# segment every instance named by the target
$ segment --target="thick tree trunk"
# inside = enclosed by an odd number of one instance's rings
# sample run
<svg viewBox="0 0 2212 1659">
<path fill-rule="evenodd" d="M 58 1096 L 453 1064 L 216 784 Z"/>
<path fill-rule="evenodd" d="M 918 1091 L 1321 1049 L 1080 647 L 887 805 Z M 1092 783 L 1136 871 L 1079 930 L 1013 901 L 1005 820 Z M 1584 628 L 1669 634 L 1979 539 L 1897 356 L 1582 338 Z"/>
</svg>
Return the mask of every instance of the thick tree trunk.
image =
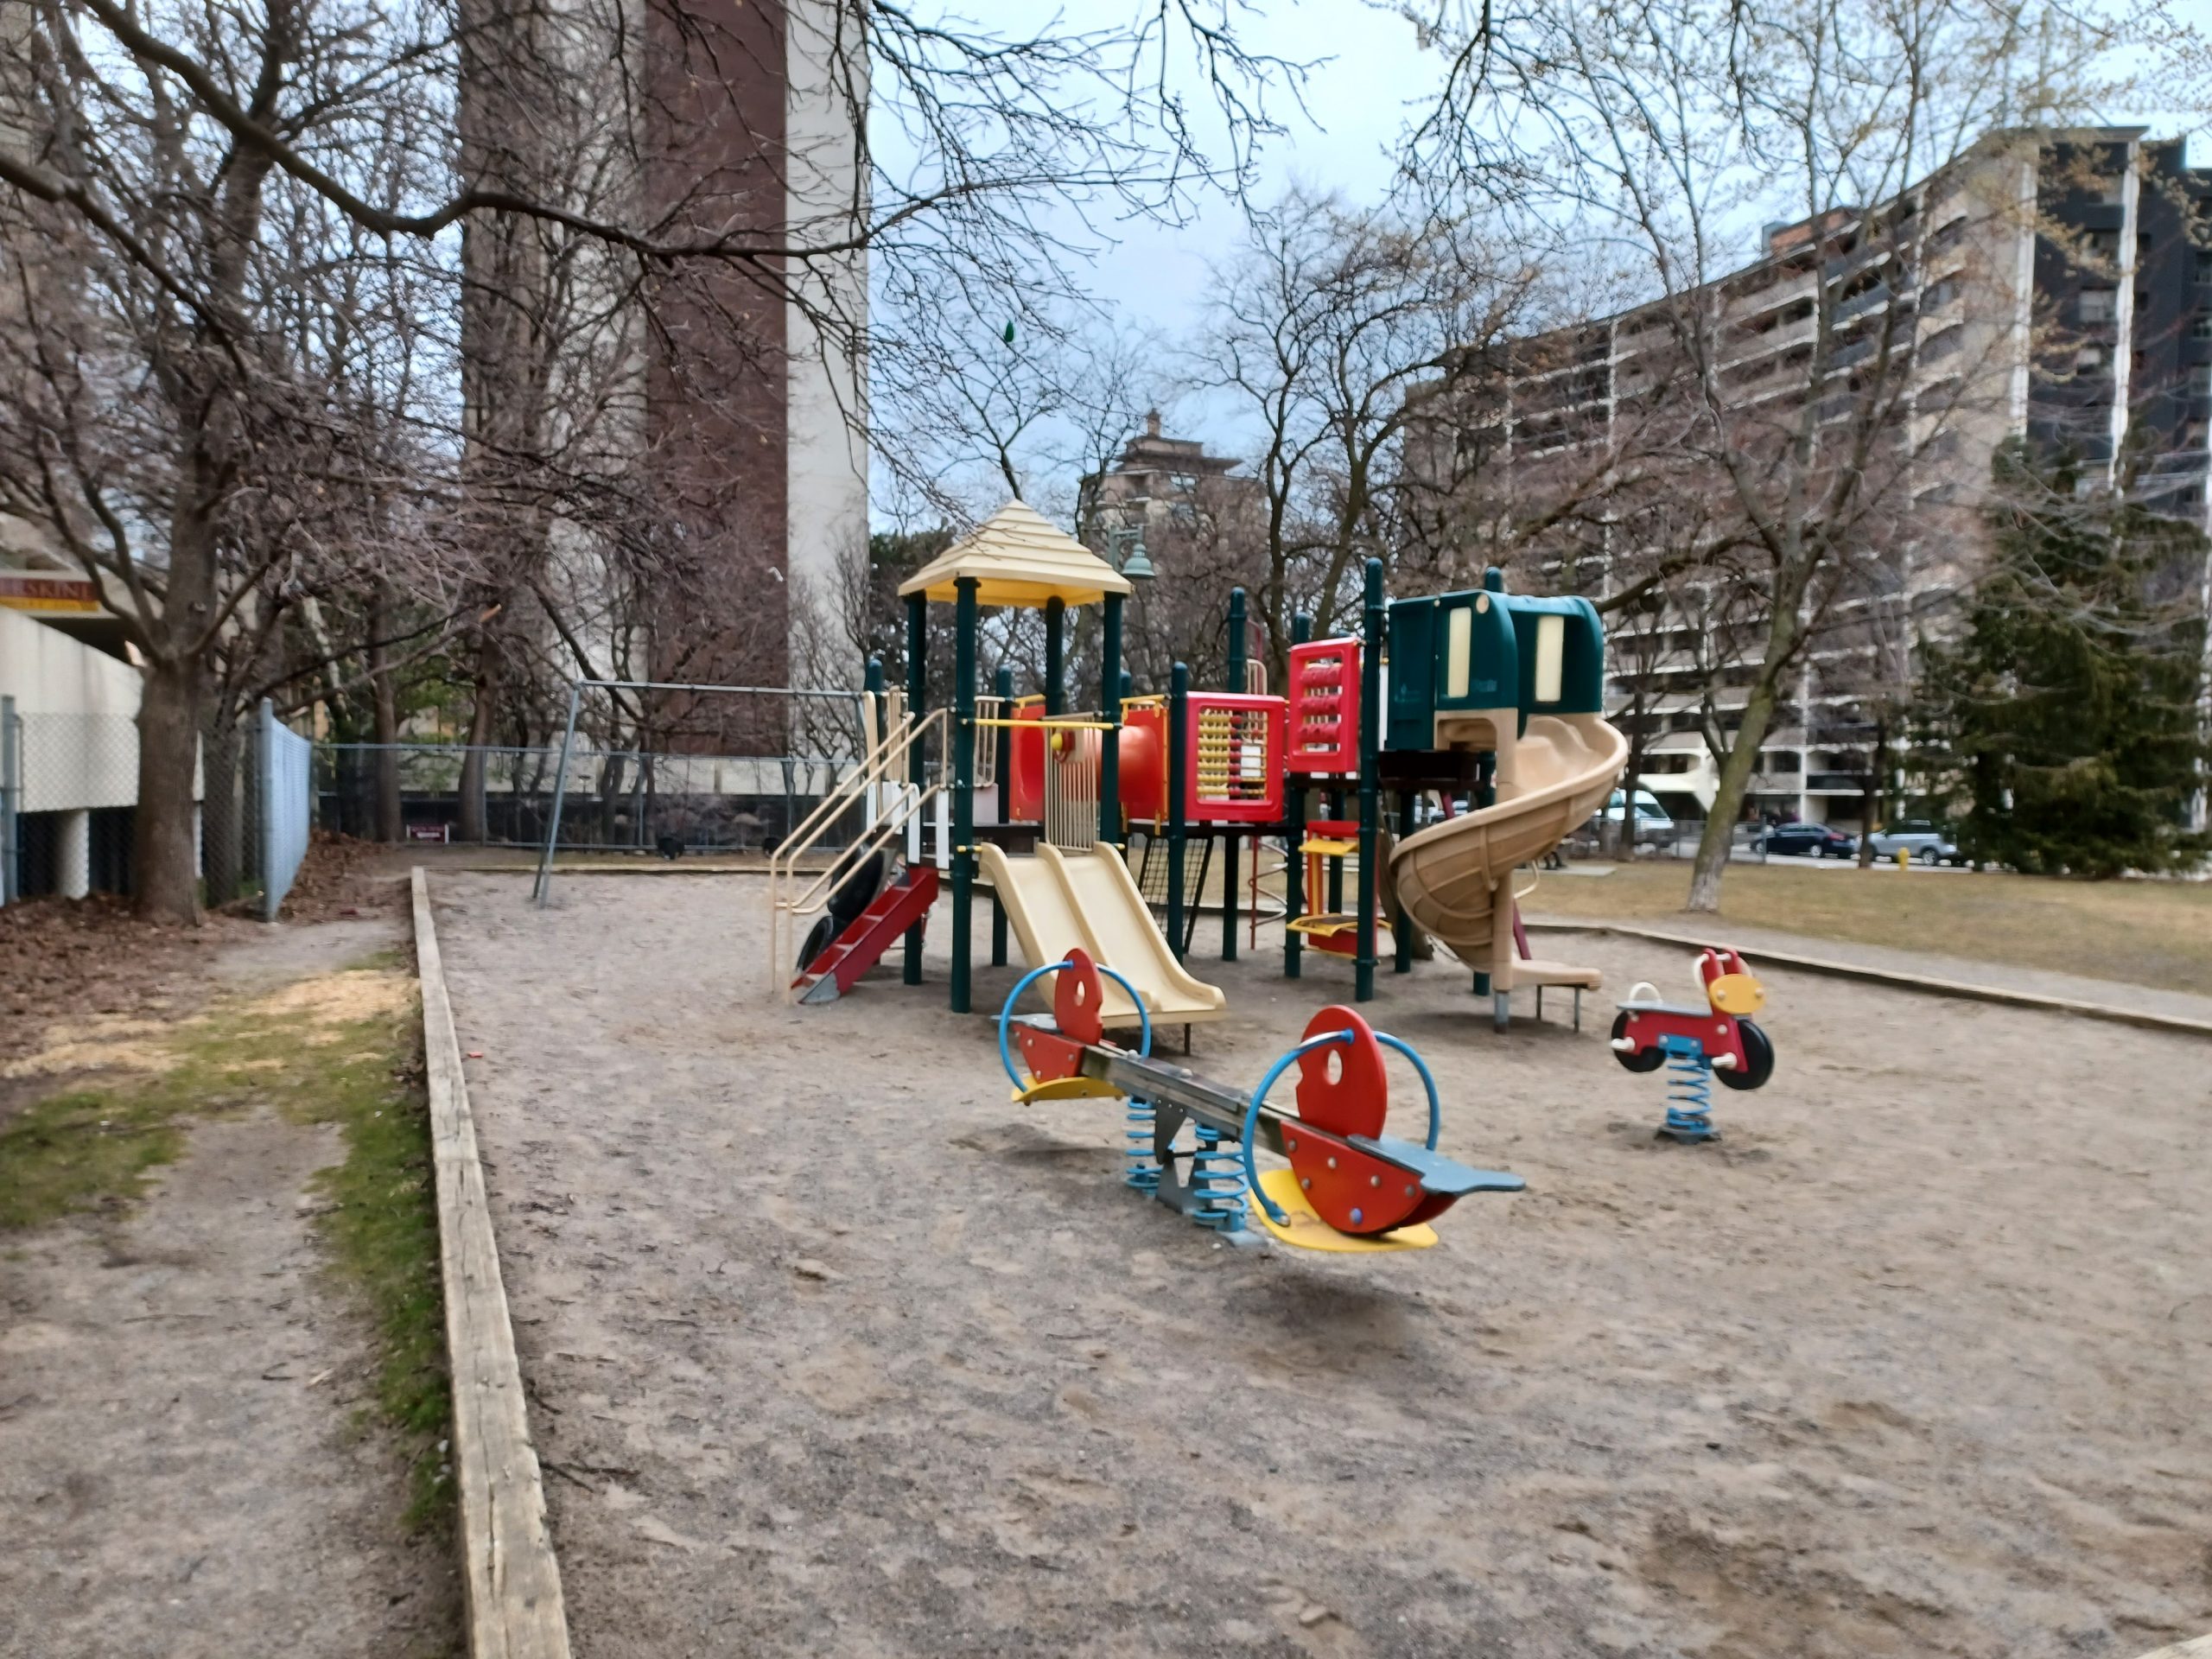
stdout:
<svg viewBox="0 0 2212 1659">
<path fill-rule="evenodd" d="M 499 674 L 495 646 L 487 642 L 482 646 L 459 787 L 458 838 L 463 842 L 480 843 L 487 839 L 485 818 L 486 748 L 495 732 L 498 715 Z"/>
<path fill-rule="evenodd" d="M 139 737 L 138 791 L 134 828 L 133 879 L 137 911 L 149 917 L 195 925 L 200 919 L 194 785 L 198 758 L 202 693 L 197 662 L 181 664 L 156 661 L 147 665 L 137 724 Z"/>
<path fill-rule="evenodd" d="M 245 870 L 245 799 L 239 785 L 243 747 L 235 718 L 219 706 L 210 720 L 201 740 L 200 836 L 203 903 L 218 910 L 239 898 Z"/>
<path fill-rule="evenodd" d="M 1686 909 L 1697 912 L 1718 912 L 1723 874 L 1732 850 L 1734 827 L 1776 706 L 1777 694 L 1770 675 L 1763 673 L 1746 704 L 1738 730 L 1721 767 L 1716 795 L 1696 855 Z"/>
<path fill-rule="evenodd" d="M 391 632 L 389 597 L 383 582 L 377 582 L 367 615 L 368 662 L 372 693 L 373 741 L 376 744 L 374 772 L 376 839 L 394 844 L 404 838 L 398 742 L 397 697 L 387 637 Z"/>
<path fill-rule="evenodd" d="M 1637 791 L 1648 745 L 1647 720 L 1640 709 L 1634 711 L 1630 721 L 1630 745 L 1621 785 L 1624 801 L 1622 817 L 1617 824 L 1608 815 L 1601 818 L 1601 828 L 1611 857 L 1634 859 L 1637 837 Z"/>
<path fill-rule="evenodd" d="M 1873 860 L 1872 836 L 1882 817 L 1882 802 L 1887 761 L 1887 714 L 1877 718 L 1872 750 L 1866 786 L 1862 792 L 1861 827 L 1857 859 L 1859 868 L 1871 868 Z"/>
</svg>

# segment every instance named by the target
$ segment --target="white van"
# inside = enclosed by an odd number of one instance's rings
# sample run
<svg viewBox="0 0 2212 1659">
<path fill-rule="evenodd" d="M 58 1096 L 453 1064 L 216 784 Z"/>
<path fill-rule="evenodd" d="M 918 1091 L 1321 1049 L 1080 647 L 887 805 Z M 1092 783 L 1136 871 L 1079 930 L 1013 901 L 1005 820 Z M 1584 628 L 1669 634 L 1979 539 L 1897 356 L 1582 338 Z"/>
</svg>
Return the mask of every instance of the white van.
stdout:
<svg viewBox="0 0 2212 1659">
<path fill-rule="evenodd" d="M 1634 791 L 1634 839 L 1656 841 L 1671 839 L 1675 830 L 1675 824 L 1670 815 L 1650 791 L 1640 789 Z M 1608 823 L 1620 823 L 1628 806 L 1624 791 L 1615 790 L 1611 794 L 1604 816 Z"/>
</svg>

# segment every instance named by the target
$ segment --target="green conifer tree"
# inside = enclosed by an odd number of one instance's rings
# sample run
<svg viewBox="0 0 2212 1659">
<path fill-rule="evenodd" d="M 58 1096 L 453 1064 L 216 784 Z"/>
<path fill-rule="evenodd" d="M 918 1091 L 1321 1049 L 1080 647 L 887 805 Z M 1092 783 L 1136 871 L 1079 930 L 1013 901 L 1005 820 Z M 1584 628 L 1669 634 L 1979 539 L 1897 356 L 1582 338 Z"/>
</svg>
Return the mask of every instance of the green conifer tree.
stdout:
<svg viewBox="0 0 2212 1659">
<path fill-rule="evenodd" d="M 1973 594 L 1961 635 L 1926 653 L 1927 754 L 1937 760 L 1952 798 L 1967 804 L 1958 842 L 1971 857 L 2028 872 L 2102 878 L 2185 867 L 2205 855 L 2207 840 L 2186 830 L 2187 807 L 2211 755 L 2200 711 L 2204 623 L 2181 576 L 2202 568 L 2204 539 L 2192 526 L 2152 514 L 2121 493 L 2076 494 L 2077 463 L 2067 459 L 2039 464 L 2016 444 L 1997 455 L 1993 565 Z"/>
</svg>

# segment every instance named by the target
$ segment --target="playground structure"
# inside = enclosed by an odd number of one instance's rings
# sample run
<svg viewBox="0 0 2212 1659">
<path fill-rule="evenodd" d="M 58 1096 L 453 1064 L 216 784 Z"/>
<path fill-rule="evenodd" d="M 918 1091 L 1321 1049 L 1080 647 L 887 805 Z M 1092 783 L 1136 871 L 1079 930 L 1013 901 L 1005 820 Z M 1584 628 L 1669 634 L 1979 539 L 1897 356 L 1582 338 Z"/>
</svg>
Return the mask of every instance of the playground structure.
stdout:
<svg viewBox="0 0 2212 1659">
<path fill-rule="evenodd" d="M 1654 986 L 1639 982 L 1620 1005 L 1611 1033 L 1611 1046 L 1619 1064 L 1631 1071 L 1648 1072 L 1665 1064 L 1669 1067 L 1668 1110 L 1658 1136 L 1690 1144 L 1719 1138 L 1711 1121 L 1710 1079 L 1716 1074 L 1729 1089 L 1755 1090 L 1771 1078 L 1776 1058 L 1771 1041 L 1749 1016 L 1764 1006 L 1764 990 L 1739 952 L 1724 946 L 1703 950 L 1696 965 L 1706 1000 L 1703 1007 L 1665 1004 Z"/>
<path fill-rule="evenodd" d="M 868 756 L 778 851 L 772 865 L 774 967 L 809 1001 L 839 995 L 900 938 L 906 983 L 919 983 L 922 930 L 938 887 L 950 891 L 950 1007 L 971 1011 L 971 894 L 993 896 L 991 963 L 1006 963 L 1010 932 L 1033 966 L 1080 950 L 1122 976 L 1101 991 L 1105 1024 L 1192 1024 L 1223 1017 L 1225 998 L 1187 969 L 1192 930 L 1217 849 L 1223 959 L 1237 954 L 1242 849 L 1251 845 L 1255 915 L 1262 848 L 1283 847 L 1284 974 L 1299 978 L 1306 946 L 1352 961 L 1355 1002 L 1373 997 L 1380 938 L 1391 935 L 1394 971 L 1407 972 L 1427 940 L 1439 941 L 1468 965 L 1503 1029 L 1516 991 L 1555 984 L 1580 992 L 1599 985 L 1596 970 L 1530 958 L 1516 912 L 1513 878 L 1602 807 L 1626 761 L 1626 740 L 1603 718 L 1603 629 L 1587 601 L 1511 596 L 1495 569 L 1480 590 L 1386 602 L 1380 561 L 1368 562 L 1359 635 L 1311 640 L 1308 619 L 1295 618 L 1284 695 L 1268 696 L 1249 647 L 1243 592 L 1230 594 L 1226 691 L 1196 690 L 1179 664 L 1165 696 L 1128 696 L 1120 659 L 1126 576 L 1017 501 L 907 581 L 906 683 L 902 696 L 870 664 Z M 995 607 L 1041 610 L 1046 658 L 1041 694 L 1017 700 L 1007 669 L 988 698 L 977 686 L 982 610 Z M 1065 675 L 1068 611 L 1100 604 L 1097 709 L 1071 709 Z M 927 605 L 948 601 L 956 608 L 951 707 L 926 711 Z M 864 831 L 816 868 L 826 829 L 857 809 Z M 1445 820 L 1420 828 L 1420 803 L 1438 798 Z M 1135 875 L 1124 858 L 1141 830 L 1144 853 Z M 1386 787 L 1395 799 L 1395 840 L 1383 820 Z M 811 918 L 806 950 L 788 955 Z M 902 836 L 906 874 L 893 874 Z"/>
<path fill-rule="evenodd" d="M 999 1017 L 1000 1054 L 1019 1103 L 1096 1096 L 1126 1101 L 1126 1184 L 1235 1243 L 1257 1242 L 1248 1227 L 1247 1192 L 1258 1199 L 1260 1220 L 1273 1236 L 1296 1247 L 1338 1252 L 1428 1249 L 1438 1237 L 1429 1223 L 1470 1193 L 1521 1192 L 1522 1179 L 1503 1172 L 1474 1170 L 1436 1154 L 1441 1109 L 1433 1077 L 1414 1048 L 1342 1006 L 1322 1008 L 1249 1096 L 1151 1055 L 1152 1022 L 1141 1017 L 1139 1045 L 1134 1051 L 1107 1041 L 1103 1018 L 1105 982 L 1113 981 L 1133 1003 L 1137 988 L 1078 949 L 1028 972 L 1010 992 Z M 1382 1134 L 1388 1106 L 1384 1049 L 1402 1053 L 1421 1074 L 1427 1101 L 1427 1137 L 1420 1146 Z M 1017 1017 L 1014 1007 L 1030 985 L 1054 975 L 1052 1013 Z M 1300 1070 L 1294 1116 L 1268 1101 L 1272 1085 L 1294 1063 Z M 1290 1167 L 1259 1172 L 1254 1155 L 1260 1146 L 1287 1159 Z M 1192 1140 L 1178 1145 L 1186 1124 Z"/>
</svg>

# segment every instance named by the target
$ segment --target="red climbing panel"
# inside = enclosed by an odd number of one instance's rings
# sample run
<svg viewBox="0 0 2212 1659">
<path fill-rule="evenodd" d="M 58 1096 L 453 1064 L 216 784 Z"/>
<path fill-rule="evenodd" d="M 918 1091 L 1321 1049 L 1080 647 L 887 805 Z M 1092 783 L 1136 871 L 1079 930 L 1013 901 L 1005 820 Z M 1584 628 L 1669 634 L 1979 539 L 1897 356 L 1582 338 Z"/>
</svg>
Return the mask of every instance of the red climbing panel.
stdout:
<svg viewBox="0 0 2212 1659">
<path fill-rule="evenodd" d="M 1339 637 L 1294 645 L 1290 649 L 1287 693 L 1288 713 L 1287 769 L 1294 775 L 1351 776 L 1359 771 L 1361 641 Z"/>
</svg>

